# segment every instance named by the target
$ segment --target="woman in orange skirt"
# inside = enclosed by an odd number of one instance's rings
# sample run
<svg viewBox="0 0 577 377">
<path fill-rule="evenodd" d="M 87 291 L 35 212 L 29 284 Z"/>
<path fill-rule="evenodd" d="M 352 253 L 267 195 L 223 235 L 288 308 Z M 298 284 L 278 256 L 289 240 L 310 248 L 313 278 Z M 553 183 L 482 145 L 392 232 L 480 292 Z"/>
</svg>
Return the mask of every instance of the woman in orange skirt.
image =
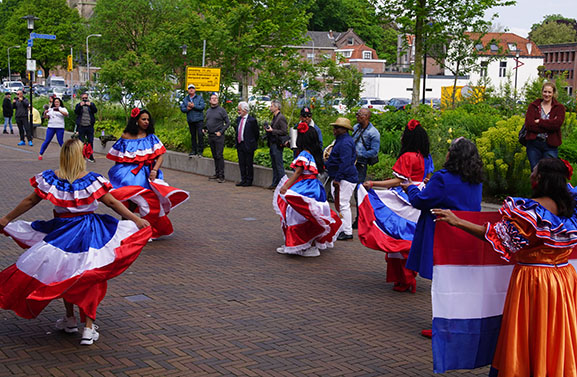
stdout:
<svg viewBox="0 0 577 377">
<path fill-rule="evenodd" d="M 568 260 L 577 242 L 577 219 L 575 198 L 566 185 L 572 171 L 571 166 L 558 159 L 548 158 L 540 161 L 532 173 L 533 199 L 507 197 L 501 210 L 502 220 L 495 224 L 477 225 L 461 219 L 448 210 L 434 209 L 433 213 L 438 219 L 491 243 L 494 249 L 502 258 L 516 263 L 510 281 L 505 302 L 499 337 L 491 370 L 490 376 L 509 377 L 515 376 L 524 377 L 560 377 L 577 376 L 577 273 Z"/>
</svg>

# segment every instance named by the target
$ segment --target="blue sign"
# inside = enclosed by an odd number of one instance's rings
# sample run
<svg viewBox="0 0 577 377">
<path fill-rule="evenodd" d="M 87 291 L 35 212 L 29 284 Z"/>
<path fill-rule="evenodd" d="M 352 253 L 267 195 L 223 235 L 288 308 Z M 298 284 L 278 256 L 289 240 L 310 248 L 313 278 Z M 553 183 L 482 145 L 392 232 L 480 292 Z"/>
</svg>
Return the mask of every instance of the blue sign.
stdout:
<svg viewBox="0 0 577 377">
<path fill-rule="evenodd" d="M 27 43 L 27 47 L 33 47 L 33 39 L 28 39 Z"/>
<path fill-rule="evenodd" d="M 46 39 L 55 40 L 56 38 L 56 36 L 55 35 L 45 34 L 31 33 L 30 36 L 33 39 Z"/>
</svg>

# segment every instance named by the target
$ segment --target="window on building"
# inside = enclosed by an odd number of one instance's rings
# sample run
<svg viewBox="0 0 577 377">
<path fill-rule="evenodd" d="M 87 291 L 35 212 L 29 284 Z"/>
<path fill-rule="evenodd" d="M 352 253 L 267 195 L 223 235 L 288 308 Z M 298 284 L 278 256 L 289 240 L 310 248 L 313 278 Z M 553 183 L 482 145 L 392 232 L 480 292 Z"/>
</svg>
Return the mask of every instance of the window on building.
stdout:
<svg viewBox="0 0 577 377">
<path fill-rule="evenodd" d="M 307 56 L 308 59 L 313 60 L 315 59 L 315 54 L 313 53 L 308 53 Z"/>
<path fill-rule="evenodd" d="M 372 51 L 363 51 L 363 59 L 368 59 L 368 60 L 372 59 Z"/>
<path fill-rule="evenodd" d="M 477 51 L 482 51 L 484 48 L 483 44 L 481 43 L 477 43 L 475 47 Z"/>
<path fill-rule="evenodd" d="M 489 63 L 486 61 L 482 61 L 480 67 L 480 76 L 483 77 L 487 77 L 487 73 L 488 65 Z"/>
<path fill-rule="evenodd" d="M 498 52 L 499 48 L 498 48 L 497 44 L 493 43 L 491 43 L 490 48 L 491 52 Z"/>
<path fill-rule="evenodd" d="M 350 58 L 352 54 L 352 51 L 350 50 L 344 50 L 340 51 L 336 51 L 344 57 L 346 58 Z"/>
<path fill-rule="evenodd" d="M 518 51 L 517 50 L 517 45 L 514 43 L 508 43 L 508 47 L 509 51 L 514 52 Z"/>
<path fill-rule="evenodd" d="M 350 37 L 349 39 L 348 37 L 348 45 L 354 45 L 354 38 Z"/>
<path fill-rule="evenodd" d="M 506 75 L 507 62 L 505 61 L 501 61 L 499 64 L 499 77 L 505 77 Z"/>
</svg>

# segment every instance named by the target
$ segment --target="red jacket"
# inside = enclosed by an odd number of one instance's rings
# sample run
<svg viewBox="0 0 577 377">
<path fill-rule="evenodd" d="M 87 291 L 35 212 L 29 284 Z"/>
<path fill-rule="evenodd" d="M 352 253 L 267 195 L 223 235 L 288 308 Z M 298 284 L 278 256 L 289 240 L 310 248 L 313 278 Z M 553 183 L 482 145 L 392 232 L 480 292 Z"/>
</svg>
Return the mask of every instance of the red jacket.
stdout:
<svg viewBox="0 0 577 377">
<path fill-rule="evenodd" d="M 538 99 L 531 103 L 528 107 L 525 118 L 525 124 L 527 131 L 526 140 L 535 140 L 538 133 L 546 133 L 548 134 L 546 142 L 550 147 L 557 147 L 562 144 L 561 127 L 565 119 L 565 107 L 554 98 L 552 100 L 552 107 L 549 115 L 549 119 L 541 119 L 541 111 L 540 113 L 542 99 Z M 539 119 L 538 123 L 534 122 Z"/>
</svg>

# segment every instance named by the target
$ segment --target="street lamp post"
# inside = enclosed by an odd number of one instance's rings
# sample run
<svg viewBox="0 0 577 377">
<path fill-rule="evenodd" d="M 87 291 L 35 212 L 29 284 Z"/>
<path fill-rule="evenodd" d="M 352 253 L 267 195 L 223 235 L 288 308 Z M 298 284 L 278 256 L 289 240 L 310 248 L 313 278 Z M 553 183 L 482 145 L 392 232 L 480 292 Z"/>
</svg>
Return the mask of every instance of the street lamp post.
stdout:
<svg viewBox="0 0 577 377">
<path fill-rule="evenodd" d="M 86 48 L 87 62 L 87 66 L 88 78 L 87 82 L 90 83 L 90 65 L 89 50 L 89 46 L 88 41 L 90 37 L 102 37 L 102 35 L 100 34 L 91 34 L 86 37 Z"/>
<path fill-rule="evenodd" d="M 11 79 L 11 72 L 10 59 L 10 55 L 9 50 L 12 48 L 19 48 L 22 46 L 18 45 L 16 45 L 7 48 L 8 66 L 9 75 L 8 76 L 8 80 L 10 83 Z"/>
<path fill-rule="evenodd" d="M 33 110 L 32 112 L 33 106 L 33 86 L 32 82 L 33 80 L 33 76 L 35 72 L 33 71 L 28 71 L 29 77 L 29 106 L 30 104 L 29 111 L 29 120 L 30 134 L 34 133 L 33 124 Z M 27 28 L 30 34 L 30 40 L 32 40 L 32 35 L 34 28 L 34 24 L 35 20 L 39 20 L 39 18 L 32 15 L 28 15 L 20 18 L 27 20 Z M 32 48 L 30 44 L 27 48 L 27 67 L 28 65 L 28 61 L 32 62 Z"/>
</svg>

